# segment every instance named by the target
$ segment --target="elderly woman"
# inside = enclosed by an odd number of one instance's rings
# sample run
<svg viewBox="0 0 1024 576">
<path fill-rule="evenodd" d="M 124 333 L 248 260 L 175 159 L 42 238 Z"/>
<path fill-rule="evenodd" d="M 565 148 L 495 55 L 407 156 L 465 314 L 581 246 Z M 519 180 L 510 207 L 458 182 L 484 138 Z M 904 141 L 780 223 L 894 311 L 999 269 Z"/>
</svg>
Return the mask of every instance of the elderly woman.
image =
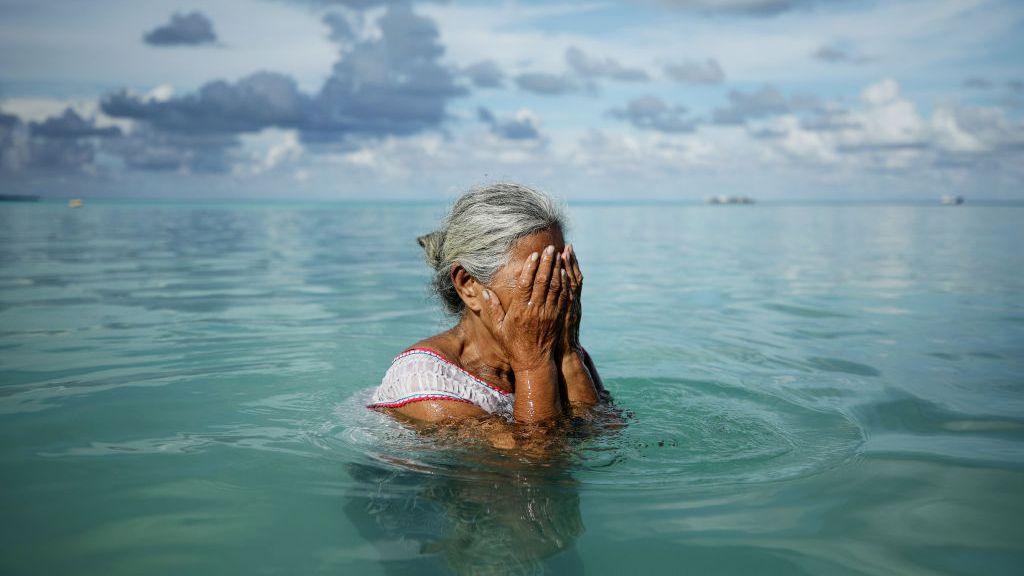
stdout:
<svg viewBox="0 0 1024 576">
<path fill-rule="evenodd" d="M 396 357 L 375 393 L 370 407 L 407 419 L 422 422 L 450 421 L 498 414 L 522 424 L 539 424 L 551 421 L 575 409 L 592 407 L 606 396 L 593 362 L 578 341 L 581 307 L 582 274 L 573 247 L 564 243 L 565 217 L 551 198 L 540 192 L 517 184 L 497 184 L 469 191 L 456 201 L 440 230 L 419 238 L 428 264 L 435 271 L 432 286 L 449 312 L 460 317 L 457 326 L 418 342 Z"/>
</svg>

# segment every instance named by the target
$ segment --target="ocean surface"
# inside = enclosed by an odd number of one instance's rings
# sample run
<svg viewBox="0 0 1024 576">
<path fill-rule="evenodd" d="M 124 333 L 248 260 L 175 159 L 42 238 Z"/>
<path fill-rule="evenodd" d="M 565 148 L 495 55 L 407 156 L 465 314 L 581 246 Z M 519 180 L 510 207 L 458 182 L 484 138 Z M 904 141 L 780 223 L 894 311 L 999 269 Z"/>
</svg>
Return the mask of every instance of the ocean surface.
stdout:
<svg viewBox="0 0 1024 576">
<path fill-rule="evenodd" d="M 543 461 L 416 435 L 362 406 L 396 352 L 450 325 L 426 291 L 427 271 L 414 237 L 435 228 L 443 204 L 180 204 L 107 201 L 72 209 L 54 202 L 0 205 L 0 566 L 1 574 L 781 574 L 1021 574 L 1024 570 L 1024 210 L 1022 206 L 570 204 L 574 240 L 586 278 L 582 338 L 627 421 L 624 428 L 575 431 L 563 449 Z"/>
</svg>

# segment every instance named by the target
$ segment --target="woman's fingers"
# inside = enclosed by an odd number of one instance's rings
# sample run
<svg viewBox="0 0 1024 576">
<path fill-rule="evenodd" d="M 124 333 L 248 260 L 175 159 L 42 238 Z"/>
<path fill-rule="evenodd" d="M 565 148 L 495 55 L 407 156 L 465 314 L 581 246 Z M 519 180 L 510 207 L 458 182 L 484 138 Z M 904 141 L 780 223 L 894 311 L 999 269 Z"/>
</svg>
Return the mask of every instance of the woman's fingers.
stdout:
<svg viewBox="0 0 1024 576">
<path fill-rule="evenodd" d="M 535 277 L 538 267 L 540 253 L 534 252 L 525 261 L 519 278 L 517 288 L 519 298 L 524 306 L 531 300 Z"/>
<path fill-rule="evenodd" d="M 537 268 L 536 275 L 534 279 L 532 291 L 530 299 L 535 305 L 541 305 L 545 300 L 551 278 L 552 269 L 554 264 L 554 245 L 549 245 L 543 252 L 540 258 L 540 262 Z"/>
<path fill-rule="evenodd" d="M 567 279 L 569 275 L 563 267 L 559 272 L 562 280 L 558 294 L 556 304 L 555 302 L 558 311 L 564 310 L 568 299 L 572 290 Z"/>
<path fill-rule="evenodd" d="M 504 319 L 505 313 L 499 300 L 495 294 L 484 287 L 482 294 L 484 301 L 484 305 L 482 308 L 484 312 L 484 320 L 494 333 L 499 330 L 503 319 Z"/>
<path fill-rule="evenodd" d="M 572 272 L 571 267 L 571 261 L 572 257 L 571 250 L 571 244 L 566 246 L 562 256 L 563 267 L 566 271 L 566 277 L 570 290 L 570 294 L 575 291 L 576 287 L 575 276 Z"/>
<path fill-rule="evenodd" d="M 571 267 L 570 272 L 575 280 L 575 284 L 578 286 L 582 284 L 583 276 L 580 268 L 578 259 L 574 248 L 570 244 L 571 252 Z"/>
<path fill-rule="evenodd" d="M 561 252 L 555 256 L 555 262 L 550 282 L 548 291 L 546 295 L 546 305 L 551 306 L 556 305 L 558 301 L 565 283 L 565 271 L 563 265 L 563 261 L 561 257 Z"/>
</svg>

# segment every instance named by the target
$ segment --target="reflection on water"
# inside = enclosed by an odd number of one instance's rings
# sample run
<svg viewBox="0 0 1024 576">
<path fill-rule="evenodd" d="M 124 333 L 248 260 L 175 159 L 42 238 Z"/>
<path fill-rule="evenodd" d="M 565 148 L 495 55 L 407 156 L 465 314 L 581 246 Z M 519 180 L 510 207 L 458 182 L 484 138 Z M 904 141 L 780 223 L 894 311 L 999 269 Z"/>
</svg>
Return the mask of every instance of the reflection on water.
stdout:
<svg viewBox="0 0 1024 576">
<path fill-rule="evenodd" d="M 414 430 L 381 413 L 365 409 L 373 389 L 364 389 L 335 408 L 336 422 L 320 431 L 327 446 L 364 455 L 344 464 L 352 483 L 346 491 L 345 513 L 366 541 L 372 542 L 388 573 L 400 574 L 426 570 L 449 571 L 460 574 L 533 574 L 545 571 L 560 574 L 581 574 L 584 566 L 574 543 L 584 532 L 577 475 L 583 470 L 604 467 L 608 462 L 585 461 L 582 455 L 586 446 L 594 452 L 614 450 L 609 444 L 621 440 L 629 416 L 613 406 L 600 408 L 589 415 L 564 421 L 559 432 L 540 437 L 518 437 L 519 448 L 501 451 L 490 447 L 479 427 L 440 426 Z"/>
<path fill-rule="evenodd" d="M 402 466 L 352 462 L 345 467 L 357 486 L 352 489 L 358 494 L 348 497 L 344 510 L 363 538 L 375 543 L 388 574 L 406 574 L 444 567 L 458 574 L 531 574 L 543 569 L 559 574 L 582 574 L 582 563 L 573 543 L 584 531 L 576 482 L 560 466 L 510 465 L 507 470 L 480 469 L 467 466 L 456 474 L 435 474 Z"/>
</svg>

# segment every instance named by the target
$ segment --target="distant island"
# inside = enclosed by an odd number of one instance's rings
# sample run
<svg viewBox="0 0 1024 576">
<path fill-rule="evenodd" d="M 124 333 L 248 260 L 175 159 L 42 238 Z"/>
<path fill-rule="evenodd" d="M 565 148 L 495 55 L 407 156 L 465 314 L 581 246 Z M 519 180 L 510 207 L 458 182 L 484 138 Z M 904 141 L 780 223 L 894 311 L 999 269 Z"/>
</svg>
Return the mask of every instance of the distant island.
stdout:
<svg viewBox="0 0 1024 576">
<path fill-rule="evenodd" d="M 0 194 L 0 202 L 35 202 L 39 201 L 40 197 L 36 195 L 8 194 Z"/>
<path fill-rule="evenodd" d="M 745 196 L 719 195 L 710 197 L 706 201 L 707 204 L 752 204 L 755 202 L 752 198 Z"/>
</svg>

